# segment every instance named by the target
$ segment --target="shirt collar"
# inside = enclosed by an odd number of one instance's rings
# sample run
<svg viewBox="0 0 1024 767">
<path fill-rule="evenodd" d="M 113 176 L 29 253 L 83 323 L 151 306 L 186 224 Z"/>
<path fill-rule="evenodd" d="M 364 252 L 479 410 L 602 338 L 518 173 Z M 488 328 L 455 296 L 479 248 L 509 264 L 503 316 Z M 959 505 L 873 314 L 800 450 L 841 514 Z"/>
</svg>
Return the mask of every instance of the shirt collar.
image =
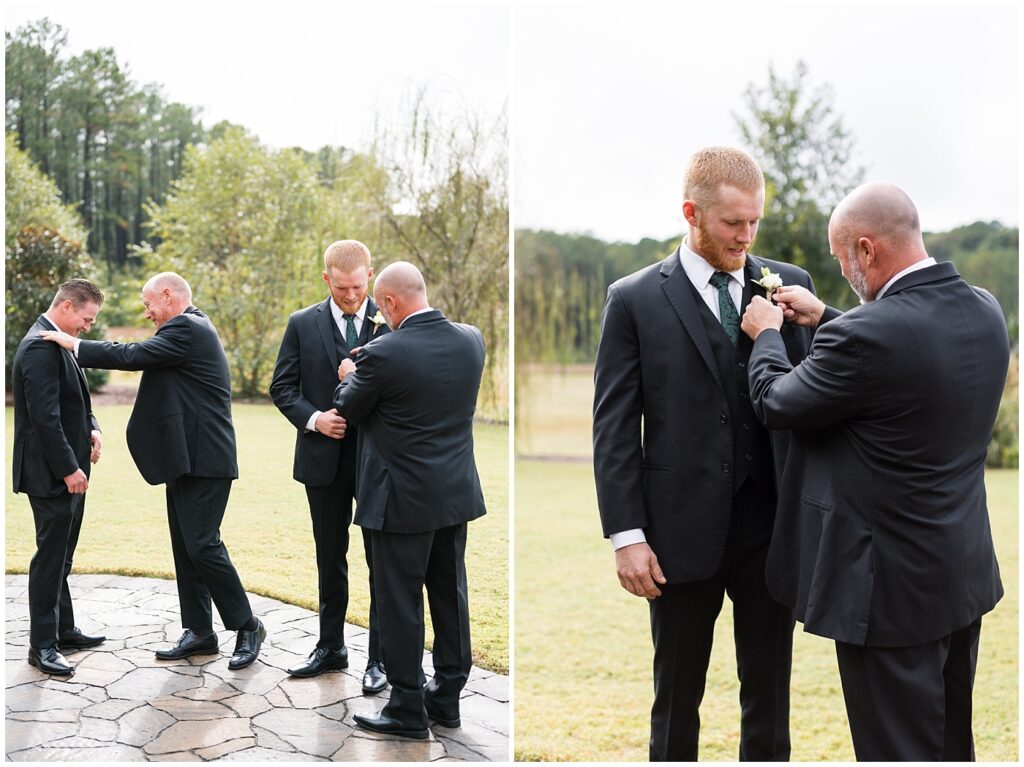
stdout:
<svg viewBox="0 0 1024 767">
<path fill-rule="evenodd" d="M 935 258 L 928 257 L 913 264 L 899 272 L 888 280 L 875 296 L 875 300 L 880 299 L 896 281 L 913 272 L 932 266 L 936 265 Z"/>
<path fill-rule="evenodd" d="M 339 308 L 331 296 L 330 303 L 331 309 L 335 322 L 339 324 L 343 321 L 344 313 L 340 307 Z M 364 320 L 368 302 L 368 297 L 365 297 L 360 307 L 355 314 L 361 322 Z"/>
<path fill-rule="evenodd" d="M 688 276 L 695 285 L 702 289 L 708 285 L 711 278 L 717 270 L 707 261 L 688 247 L 687 238 L 684 237 L 679 249 L 681 265 Z M 738 282 L 741 287 L 745 285 L 745 265 L 736 270 L 727 273 Z"/>
<path fill-rule="evenodd" d="M 41 318 L 45 320 L 48 325 L 54 330 L 60 330 L 52 320 L 48 317 L 46 313 L 41 314 Z"/>
<path fill-rule="evenodd" d="M 433 308 L 429 306 L 411 313 L 404 318 L 400 324 L 399 328 L 411 317 L 428 312 L 433 311 Z"/>
</svg>

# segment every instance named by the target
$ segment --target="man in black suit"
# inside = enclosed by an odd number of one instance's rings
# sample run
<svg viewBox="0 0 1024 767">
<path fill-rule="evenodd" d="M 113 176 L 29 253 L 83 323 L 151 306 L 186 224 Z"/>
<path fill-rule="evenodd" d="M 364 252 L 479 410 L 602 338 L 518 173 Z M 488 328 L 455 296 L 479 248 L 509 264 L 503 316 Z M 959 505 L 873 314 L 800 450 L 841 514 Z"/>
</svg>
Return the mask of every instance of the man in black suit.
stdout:
<svg viewBox="0 0 1024 767">
<path fill-rule="evenodd" d="M 318 644 L 305 662 L 288 670 L 292 676 L 307 677 L 349 666 L 344 630 L 349 595 L 347 556 L 355 490 L 357 439 L 355 424 L 347 423 L 332 405 L 340 361 L 375 337 L 389 331 L 367 291 L 373 272 L 370 252 L 362 242 L 345 240 L 332 243 L 325 252 L 322 277 L 331 294 L 323 301 L 291 314 L 281 345 L 270 390 L 275 405 L 297 429 L 293 477 L 305 485 L 315 541 L 318 578 L 320 630 Z M 373 590 L 373 568 L 368 529 L 362 531 L 370 585 L 368 661 L 363 680 L 364 693 L 380 693 L 388 685 L 383 664 Z"/>
<path fill-rule="evenodd" d="M 697 760 L 699 715 L 715 622 L 727 592 L 733 603 L 741 709 L 740 760 L 784 760 L 789 758 L 789 689 L 793 614 L 769 596 L 764 581 L 764 564 L 776 506 L 775 477 L 786 456 L 786 434 L 771 434 L 756 421 L 748 396 L 746 366 L 752 344 L 738 331 L 740 310 L 764 289 L 755 285 L 765 266 L 788 282 L 814 287 L 802 269 L 748 254 L 764 205 L 764 177 L 755 162 L 741 150 L 712 146 L 693 155 L 685 177 L 683 211 L 690 230 L 680 247 L 665 260 L 615 282 L 608 289 L 595 368 L 594 463 L 598 502 L 605 536 L 612 539 L 620 584 L 630 593 L 650 600 L 655 697 L 651 715 L 650 760 Z M 786 353 L 795 362 L 803 358 L 811 338 L 808 329 L 787 326 L 783 338 Z"/>
<path fill-rule="evenodd" d="M 104 636 L 87 636 L 76 627 L 71 597 L 67 582 L 82 523 L 91 462 L 97 463 L 101 450 L 100 428 L 92 412 L 88 385 L 83 372 L 71 355 L 39 338 L 40 330 L 59 330 L 73 336 L 89 330 L 99 313 L 104 296 L 90 281 L 75 279 L 61 284 L 47 312 L 39 317 L 19 344 L 13 364 L 12 385 L 15 424 L 12 472 L 14 492 L 28 494 L 35 525 L 37 550 L 29 565 L 30 648 L 28 662 L 47 674 L 68 675 L 74 671 L 60 651 L 93 647 L 104 641 Z"/>
<path fill-rule="evenodd" d="M 857 188 L 835 208 L 829 227 L 829 246 L 863 305 L 841 315 L 797 287 L 779 290 L 779 308 L 755 299 L 744 316 L 743 330 L 756 340 L 750 360 L 750 384 L 756 413 L 771 429 L 792 429 L 792 448 L 780 488 L 780 509 L 766 573 L 772 594 L 794 609 L 808 632 L 834 639 L 855 752 L 859 760 L 973 760 L 972 693 L 982 615 L 992 609 L 1003 593 L 987 513 L 983 466 L 1008 368 L 1009 342 L 1003 313 L 992 295 L 963 282 L 952 263 L 937 263 L 926 253 L 915 206 L 906 194 L 892 184 L 874 183 Z M 807 360 L 794 367 L 777 330 L 785 316 L 816 331 Z"/>
<path fill-rule="evenodd" d="M 231 412 L 231 388 L 227 360 L 217 332 L 208 317 L 191 304 L 191 289 L 186 281 L 176 273 L 164 272 L 151 277 L 141 291 L 147 318 L 155 324 L 158 332 L 145 342 L 123 344 L 80 340 L 63 333 L 41 333 L 74 353 L 82 367 L 144 371 L 127 431 L 128 447 L 142 476 L 152 485 L 165 484 L 169 526 L 184 633 L 173 647 L 156 651 L 156 658 L 167 660 L 219 652 L 218 639 L 212 627 L 211 596 L 226 628 L 238 631 L 235 651 L 228 665 L 233 671 L 254 663 L 266 634 L 265 626 L 255 617 L 219 532 L 233 479 L 237 477 L 236 447 Z"/>
<path fill-rule="evenodd" d="M 393 332 L 370 341 L 353 360 L 342 359 L 334 402 L 339 415 L 359 423 L 360 443 L 358 462 L 356 523 L 371 531 L 378 616 L 391 696 L 379 717 L 355 714 L 355 722 L 369 730 L 420 739 L 428 738 L 428 719 L 444 727 L 460 727 L 459 698 L 472 664 L 465 559 L 467 522 L 486 513 L 473 450 L 473 419 L 485 356 L 483 337 L 476 327 L 450 322 L 440 311 L 429 308 L 423 277 L 413 264 L 397 261 L 381 271 L 374 284 L 374 298 Z M 434 633 L 433 657 L 434 675 L 427 686 L 421 666 L 424 641 L 423 589 L 426 585 Z"/>
</svg>

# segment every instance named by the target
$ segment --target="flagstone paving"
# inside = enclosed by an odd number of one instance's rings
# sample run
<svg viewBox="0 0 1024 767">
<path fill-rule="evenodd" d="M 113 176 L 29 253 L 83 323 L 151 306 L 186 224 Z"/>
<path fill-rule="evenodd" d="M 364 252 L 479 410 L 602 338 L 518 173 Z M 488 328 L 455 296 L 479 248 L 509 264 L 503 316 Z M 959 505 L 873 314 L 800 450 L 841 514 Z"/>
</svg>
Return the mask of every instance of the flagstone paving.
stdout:
<svg viewBox="0 0 1024 767">
<path fill-rule="evenodd" d="M 387 693 L 364 697 L 360 687 L 368 632 L 352 625 L 345 627 L 351 667 L 309 679 L 291 679 L 285 669 L 303 659 L 316 644 L 317 617 L 310 611 L 258 595 L 248 595 L 255 612 L 267 626 L 268 635 L 256 664 L 246 669 L 230 671 L 226 665 L 234 646 L 235 632 L 220 630 L 221 655 L 199 656 L 179 661 L 156 661 L 153 651 L 176 641 L 181 634 L 175 584 L 166 580 L 108 575 L 73 575 L 70 580 L 79 627 L 88 634 L 103 633 L 109 638 L 97 648 L 66 654 L 76 671 L 70 678 L 49 677 L 26 663 L 29 638 L 27 575 L 6 575 L 5 750 L 7 761 L 508 761 L 509 678 L 474 667 L 460 703 L 462 727 L 454 729 L 432 726 L 430 740 L 418 741 L 382 736 L 355 727 L 353 713 L 377 713 L 387 701 Z M 430 654 L 424 653 L 424 670 L 430 674 Z"/>
</svg>

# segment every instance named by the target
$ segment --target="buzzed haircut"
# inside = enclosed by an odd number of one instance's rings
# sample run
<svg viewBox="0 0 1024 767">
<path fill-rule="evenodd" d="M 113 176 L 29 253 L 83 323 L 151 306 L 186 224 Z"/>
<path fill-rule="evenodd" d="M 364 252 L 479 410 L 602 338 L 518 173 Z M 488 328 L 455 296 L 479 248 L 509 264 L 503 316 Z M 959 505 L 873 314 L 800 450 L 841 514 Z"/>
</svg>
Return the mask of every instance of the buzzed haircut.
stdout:
<svg viewBox="0 0 1024 767">
<path fill-rule="evenodd" d="M 51 303 L 50 308 L 54 308 L 68 299 L 77 310 L 91 302 L 101 306 L 104 300 L 104 295 L 94 283 L 84 279 L 72 279 L 61 284 Z"/>
<path fill-rule="evenodd" d="M 718 200 L 719 188 L 722 184 L 733 186 L 744 192 L 755 193 L 765 186 L 763 173 L 753 158 L 741 150 L 732 147 L 714 146 L 699 150 L 691 158 L 684 177 L 683 192 L 684 200 L 692 200 L 699 206 L 705 207 Z"/>
<path fill-rule="evenodd" d="M 161 291 L 166 288 L 175 294 L 186 299 L 190 304 L 192 299 L 192 292 L 189 283 L 180 275 L 174 272 L 162 272 L 153 276 L 149 279 L 144 287 L 148 287 L 150 290 Z"/>
<path fill-rule="evenodd" d="M 362 242 L 355 240 L 340 240 L 330 244 L 324 254 L 324 271 L 329 272 L 332 268 L 337 269 L 348 274 L 362 266 L 369 270 L 371 266 L 371 255 L 369 249 Z"/>
</svg>

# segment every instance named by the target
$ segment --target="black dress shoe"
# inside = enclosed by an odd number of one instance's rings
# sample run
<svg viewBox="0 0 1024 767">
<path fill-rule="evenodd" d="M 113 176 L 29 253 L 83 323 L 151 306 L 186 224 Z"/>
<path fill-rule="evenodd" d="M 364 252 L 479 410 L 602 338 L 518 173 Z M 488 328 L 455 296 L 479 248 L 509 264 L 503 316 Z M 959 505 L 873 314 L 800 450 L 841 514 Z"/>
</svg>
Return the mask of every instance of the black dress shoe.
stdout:
<svg viewBox="0 0 1024 767">
<path fill-rule="evenodd" d="M 55 675 L 73 675 L 74 669 L 59 652 L 57 646 L 55 645 L 50 647 L 38 649 L 30 647 L 28 657 L 29 664 L 38 668 L 45 673 Z"/>
<path fill-rule="evenodd" d="M 382 691 L 386 688 L 388 683 L 383 662 L 375 659 L 370 659 L 368 663 L 362 679 L 362 690 L 364 694 L 376 694 Z"/>
<path fill-rule="evenodd" d="M 59 636 L 58 646 L 60 650 L 91 648 L 100 644 L 106 640 L 106 636 L 86 636 L 79 628 L 75 627 L 67 631 L 62 632 Z"/>
<path fill-rule="evenodd" d="M 286 670 L 290 675 L 296 677 L 312 677 L 328 671 L 342 670 L 348 667 L 348 650 L 343 647 L 340 651 L 322 647 L 317 647 L 309 656 L 307 661 Z"/>
<path fill-rule="evenodd" d="M 375 732 L 420 740 L 429 739 L 429 729 L 423 729 L 411 728 L 397 719 L 382 714 L 376 717 L 359 714 L 354 714 L 354 719 L 358 725 Z"/>
<path fill-rule="evenodd" d="M 266 628 L 257 617 L 257 627 L 253 630 L 242 630 L 238 632 L 234 653 L 228 664 L 229 670 L 235 670 L 247 667 L 257 659 L 263 642 L 266 637 Z"/>
<path fill-rule="evenodd" d="M 457 728 L 461 727 L 461 720 L 458 714 L 453 717 L 449 715 L 445 716 L 440 712 L 431 708 L 430 706 L 426 706 L 427 715 L 429 720 L 440 726 L 448 728 Z"/>
<path fill-rule="evenodd" d="M 157 659 L 166 660 L 174 660 L 186 658 L 195 655 L 202 655 L 217 654 L 219 650 L 219 640 L 216 633 L 212 633 L 208 636 L 200 636 L 190 629 L 186 629 L 176 644 L 167 649 L 158 650 L 154 653 Z"/>
</svg>

